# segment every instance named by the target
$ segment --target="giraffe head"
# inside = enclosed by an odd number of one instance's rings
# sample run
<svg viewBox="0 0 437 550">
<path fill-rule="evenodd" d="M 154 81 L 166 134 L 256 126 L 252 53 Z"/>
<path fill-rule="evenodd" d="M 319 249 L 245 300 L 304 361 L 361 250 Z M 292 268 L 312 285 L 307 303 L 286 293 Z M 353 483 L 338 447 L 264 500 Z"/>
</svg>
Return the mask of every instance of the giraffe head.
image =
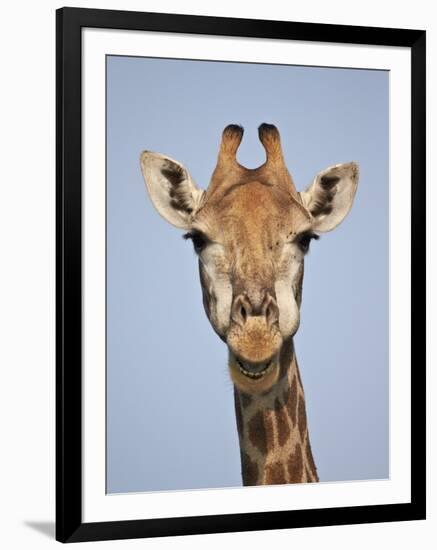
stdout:
<svg viewBox="0 0 437 550">
<path fill-rule="evenodd" d="M 237 162 L 236 153 L 243 136 L 243 128 L 232 124 L 224 129 L 216 167 L 207 190 L 198 189 L 184 165 L 166 156 L 146 151 L 141 154 L 141 166 L 146 185 L 155 208 L 169 223 L 187 231 L 185 238 L 191 239 L 198 257 L 204 307 L 213 328 L 229 349 L 229 367 L 232 380 L 239 389 L 247 393 L 261 393 L 270 389 L 280 377 L 279 357 L 283 343 L 293 337 L 299 327 L 304 260 L 311 241 L 320 233 L 332 230 L 343 220 L 351 208 L 358 182 L 358 165 L 352 162 L 333 166 L 319 173 L 305 191 L 298 193 L 285 165 L 278 130 L 274 125 L 262 124 L 259 128 L 259 138 L 266 151 L 266 162 L 256 169 L 247 169 Z"/>
</svg>

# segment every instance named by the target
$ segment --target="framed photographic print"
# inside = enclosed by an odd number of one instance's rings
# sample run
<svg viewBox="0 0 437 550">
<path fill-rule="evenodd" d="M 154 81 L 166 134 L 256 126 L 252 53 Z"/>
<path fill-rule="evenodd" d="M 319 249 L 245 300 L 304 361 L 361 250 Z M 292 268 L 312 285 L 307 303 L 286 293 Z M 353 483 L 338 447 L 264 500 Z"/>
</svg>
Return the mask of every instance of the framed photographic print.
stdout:
<svg viewBox="0 0 437 550">
<path fill-rule="evenodd" d="M 425 518 L 425 31 L 67 8 L 57 13 L 57 539 L 66 542 L 420 519 Z"/>
</svg>

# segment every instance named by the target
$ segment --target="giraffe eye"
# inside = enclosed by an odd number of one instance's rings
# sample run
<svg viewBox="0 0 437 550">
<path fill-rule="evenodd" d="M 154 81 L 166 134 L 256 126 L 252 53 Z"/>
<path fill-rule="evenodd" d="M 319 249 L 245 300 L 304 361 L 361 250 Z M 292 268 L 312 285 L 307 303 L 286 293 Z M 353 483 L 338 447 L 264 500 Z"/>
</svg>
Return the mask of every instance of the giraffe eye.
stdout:
<svg viewBox="0 0 437 550">
<path fill-rule="evenodd" d="M 319 236 L 313 233 L 305 233 L 301 235 L 297 238 L 297 243 L 299 247 L 303 253 L 307 253 L 309 249 L 311 240 L 314 239 L 319 239 Z"/>
<path fill-rule="evenodd" d="M 197 231 L 188 233 L 184 235 L 183 236 L 184 239 L 189 239 L 192 241 L 194 249 L 196 253 L 200 253 L 206 246 L 208 242 L 208 239 L 201 233 Z"/>
</svg>

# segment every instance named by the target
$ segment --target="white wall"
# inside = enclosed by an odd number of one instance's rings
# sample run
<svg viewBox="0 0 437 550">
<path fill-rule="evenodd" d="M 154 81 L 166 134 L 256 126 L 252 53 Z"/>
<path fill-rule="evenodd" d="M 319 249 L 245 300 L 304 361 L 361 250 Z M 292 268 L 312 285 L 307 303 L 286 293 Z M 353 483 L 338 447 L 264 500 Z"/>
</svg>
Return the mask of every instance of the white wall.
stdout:
<svg viewBox="0 0 437 550">
<path fill-rule="evenodd" d="M 0 249 L 1 253 L 0 283 L 1 364 L 0 403 L 1 410 L 0 441 L 0 543 L 5 549 L 30 548 L 36 550 L 53 547 L 54 493 L 54 212 L 55 113 L 55 9 L 63 4 L 49 0 L 42 2 L 21 1 L 2 5 L 0 113 L 1 151 Z M 437 97 L 436 80 L 437 21 L 431 11 L 432 1 L 416 0 L 413 4 L 394 1 L 366 0 L 359 3 L 346 0 L 292 2 L 270 1 L 186 0 L 182 3 L 176 0 L 83 2 L 78 0 L 70 4 L 75 6 L 191 13 L 197 14 L 380 26 L 423 28 L 428 30 L 429 97 Z M 417 522 L 219 535 L 147 541 L 148 548 L 215 548 L 224 545 L 245 545 L 257 548 L 276 545 L 311 548 L 321 546 L 340 549 L 383 548 L 384 542 L 399 549 L 432 547 L 431 538 L 437 535 L 435 498 L 429 504 L 428 522 Z M 435 250 L 431 257 L 432 236 L 437 230 L 435 220 L 429 220 L 429 281 L 437 277 Z M 99 543 L 101 547 L 139 547 L 144 541 Z M 429 292 L 430 322 L 435 318 L 436 294 Z M 436 179 L 435 156 L 429 156 L 429 182 Z M 430 100 L 428 107 L 429 128 L 435 121 L 436 104 Z M 435 399 L 429 408 L 429 425 L 437 421 L 437 407 Z M 429 371 L 429 395 L 437 390 L 435 373 Z M 429 186 L 428 205 L 433 204 L 437 198 L 436 185 Z M 428 151 L 435 145 L 435 125 L 429 132 Z M 430 464 L 436 455 L 435 438 L 430 443 Z M 429 352 L 436 358 L 436 347 L 430 337 Z M 436 485 L 431 475 L 427 486 Z"/>
</svg>

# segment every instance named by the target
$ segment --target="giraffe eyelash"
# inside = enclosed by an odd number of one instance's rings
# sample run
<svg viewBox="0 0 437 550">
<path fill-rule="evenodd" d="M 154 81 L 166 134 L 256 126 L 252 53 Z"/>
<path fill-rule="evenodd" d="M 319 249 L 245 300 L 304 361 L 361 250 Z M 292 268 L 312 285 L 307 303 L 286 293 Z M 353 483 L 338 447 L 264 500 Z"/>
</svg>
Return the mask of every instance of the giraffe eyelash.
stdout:
<svg viewBox="0 0 437 550">
<path fill-rule="evenodd" d="M 306 232 L 297 236 L 293 241 L 297 244 L 301 251 L 305 254 L 309 251 L 311 240 L 317 240 L 321 237 L 315 233 L 311 232 Z"/>
<path fill-rule="evenodd" d="M 209 239 L 202 233 L 198 231 L 191 231 L 183 235 L 184 240 L 191 240 L 193 244 L 194 249 L 196 253 L 200 253 L 207 245 L 209 243 Z"/>
</svg>

